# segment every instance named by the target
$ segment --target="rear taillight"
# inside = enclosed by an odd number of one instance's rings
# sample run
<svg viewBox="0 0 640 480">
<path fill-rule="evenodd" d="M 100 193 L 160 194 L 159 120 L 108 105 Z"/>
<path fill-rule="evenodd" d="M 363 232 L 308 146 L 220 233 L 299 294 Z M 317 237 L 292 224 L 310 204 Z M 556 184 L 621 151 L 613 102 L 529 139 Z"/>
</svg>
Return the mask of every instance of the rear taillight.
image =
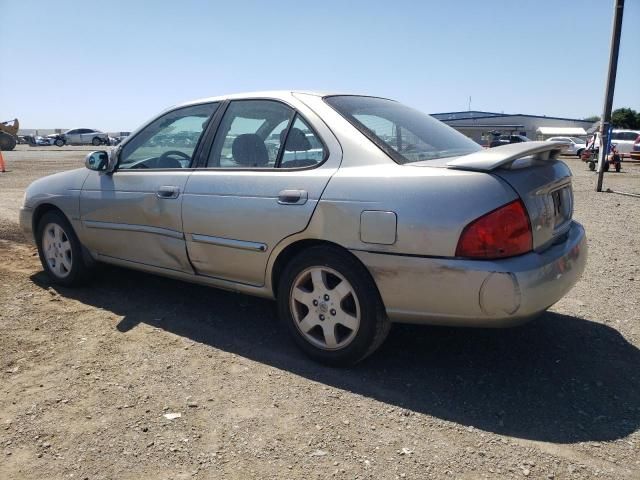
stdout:
<svg viewBox="0 0 640 480">
<path fill-rule="evenodd" d="M 634 145 L 640 145 L 640 136 L 639 134 L 634 142 Z"/>
<path fill-rule="evenodd" d="M 532 232 L 529 218 L 524 205 L 521 200 L 515 200 L 471 222 L 464 229 L 457 244 L 456 256 L 485 259 L 503 258 L 522 254 L 532 250 Z"/>
</svg>

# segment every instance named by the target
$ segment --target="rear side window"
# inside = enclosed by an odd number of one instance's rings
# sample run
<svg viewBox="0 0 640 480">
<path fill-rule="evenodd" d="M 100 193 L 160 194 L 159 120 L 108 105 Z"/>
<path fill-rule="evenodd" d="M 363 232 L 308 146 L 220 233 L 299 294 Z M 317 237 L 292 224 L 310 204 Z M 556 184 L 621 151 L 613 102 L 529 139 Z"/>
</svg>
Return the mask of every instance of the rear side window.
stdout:
<svg viewBox="0 0 640 480">
<path fill-rule="evenodd" d="M 323 143 L 305 120 L 290 107 L 280 102 L 271 100 L 237 100 L 230 103 L 219 125 L 208 159 L 207 168 L 244 169 L 262 169 L 281 168 L 286 169 L 312 167 L 322 162 L 325 158 L 326 150 Z"/>
<path fill-rule="evenodd" d="M 294 115 L 294 111 L 284 104 L 269 100 L 242 100 L 231 102 L 224 115 L 219 127 L 210 152 L 207 164 L 207 168 L 274 168 L 281 149 L 284 136 L 290 122 Z"/>
<path fill-rule="evenodd" d="M 371 97 L 353 96 L 329 96 L 324 100 L 394 160 L 401 164 L 465 155 L 483 149 L 478 144 L 445 124 L 427 115 L 391 100 Z"/>
</svg>

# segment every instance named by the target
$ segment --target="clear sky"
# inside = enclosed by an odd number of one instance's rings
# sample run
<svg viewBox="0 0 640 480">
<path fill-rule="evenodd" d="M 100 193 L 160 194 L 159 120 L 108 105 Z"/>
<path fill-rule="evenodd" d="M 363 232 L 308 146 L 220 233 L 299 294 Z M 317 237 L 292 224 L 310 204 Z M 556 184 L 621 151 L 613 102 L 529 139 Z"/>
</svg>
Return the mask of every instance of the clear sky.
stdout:
<svg viewBox="0 0 640 480">
<path fill-rule="evenodd" d="M 134 1 L 0 0 L 0 121 L 18 117 L 25 128 L 58 128 L 91 127 L 108 131 L 129 130 L 169 106 L 182 101 L 227 93 L 271 89 L 311 89 L 371 94 L 394 98 L 428 113 L 468 110 L 468 96 L 472 97 L 471 109 L 581 118 L 602 112 L 614 0 L 519 0 L 379 1 L 375 0 L 265 1 L 234 0 L 218 1 L 176 0 Z M 626 0 L 614 109 L 624 105 L 640 111 L 640 0 Z"/>
</svg>

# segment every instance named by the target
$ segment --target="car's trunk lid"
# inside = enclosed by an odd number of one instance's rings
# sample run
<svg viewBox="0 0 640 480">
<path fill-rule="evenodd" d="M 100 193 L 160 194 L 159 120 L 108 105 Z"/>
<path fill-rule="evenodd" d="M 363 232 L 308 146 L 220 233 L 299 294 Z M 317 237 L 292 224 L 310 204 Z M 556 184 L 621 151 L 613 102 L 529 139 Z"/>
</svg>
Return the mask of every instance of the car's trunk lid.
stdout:
<svg viewBox="0 0 640 480">
<path fill-rule="evenodd" d="M 557 155 L 567 144 L 560 142 L 523 142 L 480 151 L 472 154 L 447 159 L 446 167 L 452 169 L 478 171 L 497 176 L 509 184 L 521 198 L 527 209 L 531 223 L 534 249 L 540 251 L 561 240 L 570 228 L 573 211 L 573 195 L 571 183 L 571 173 L 567 165 L 557 159 Z M 428 161 L 412 164 L 422 166 L 445 166 L 443 161 L 434 162 Z"/>
</svg>

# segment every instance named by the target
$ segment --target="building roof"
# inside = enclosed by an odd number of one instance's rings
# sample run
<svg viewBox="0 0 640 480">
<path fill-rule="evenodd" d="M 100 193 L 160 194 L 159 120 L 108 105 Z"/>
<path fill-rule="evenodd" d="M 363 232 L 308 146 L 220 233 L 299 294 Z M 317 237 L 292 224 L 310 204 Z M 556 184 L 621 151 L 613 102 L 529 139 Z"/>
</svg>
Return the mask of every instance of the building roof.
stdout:
<svg viewBox="0 0 640 480">
<path fill-rule="evenodd" d="M 430 114 L 430 115 L 442 121 L 473 120 L 485 118 L 490 118 L 501 117 L 505 118 L 512 117 L 518 117 L 541 118 L 556 120 L 561 120 L 578 122 L 582 122 L 590 125 L 594 122 L 588 120 L 562 117 L 558 117 L 518 113 L 516 114 L 508 114 L 492 112 L 476 111 L 465 111 L 463 112 L 446 112 Z"/>
</svg>

